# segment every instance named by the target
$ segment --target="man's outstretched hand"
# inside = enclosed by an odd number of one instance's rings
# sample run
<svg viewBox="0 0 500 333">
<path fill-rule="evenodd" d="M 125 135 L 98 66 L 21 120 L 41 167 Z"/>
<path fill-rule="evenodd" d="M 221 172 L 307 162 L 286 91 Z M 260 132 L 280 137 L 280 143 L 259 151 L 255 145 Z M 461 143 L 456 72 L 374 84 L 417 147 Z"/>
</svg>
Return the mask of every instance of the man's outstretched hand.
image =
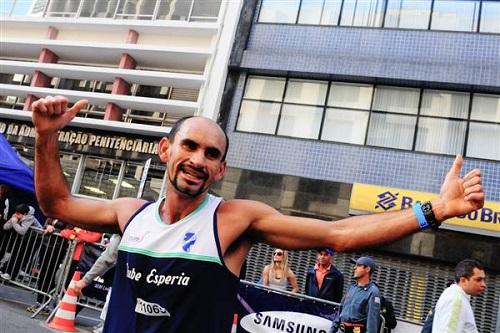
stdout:
<svg viewBox="0 0 500 333">
<path fill-rule="evenodd" d="M 32 105 L 32 120 L 38 134 L 46 134 L 55 133 L 64 127 L 75 117 L 78 112 L 88 104 L 88 100 L 80 100 L 74 104 L 72 108 L 68 108 L 68 99 L 63 96 L 48 96 L 34 102 Z"/>
<path fill-rule="evenodd" d="M 473 169 L 462 178 L 460 178 L 460 173 L 463 163 L 463 156 L 457 155 L 453 164 L 446 176 L 440 191 L 440 198 L 445 205 L 443 214 L 444 219 L 461 215 L 463 215 L 483 207 L 485 198 L 479 169 Z"/>
</svg>

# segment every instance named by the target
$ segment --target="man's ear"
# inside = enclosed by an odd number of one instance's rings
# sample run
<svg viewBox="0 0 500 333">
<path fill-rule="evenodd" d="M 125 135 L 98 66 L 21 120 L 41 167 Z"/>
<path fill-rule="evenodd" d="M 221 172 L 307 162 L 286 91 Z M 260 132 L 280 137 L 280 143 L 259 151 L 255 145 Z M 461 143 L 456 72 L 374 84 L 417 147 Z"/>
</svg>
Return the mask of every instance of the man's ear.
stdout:
<svg viewBox="0 0 500 333">
<path fill-rule="evenodd" d="M 220 180 L 224 177 L 227 166 L 227 161 L 222 161 L 221 163 L 218 171 L 214 178 L 216 182 Z"/>
<path fill-rule="evenodd" d="M 171 147 L 169 139 L 165 137 L 164 137 L 160 140 L 159 144 L 158 153 L 160 158 L 162 162 L 167 163 L 168 161 L 169 154 L 170 148 Z"/>
</svg>

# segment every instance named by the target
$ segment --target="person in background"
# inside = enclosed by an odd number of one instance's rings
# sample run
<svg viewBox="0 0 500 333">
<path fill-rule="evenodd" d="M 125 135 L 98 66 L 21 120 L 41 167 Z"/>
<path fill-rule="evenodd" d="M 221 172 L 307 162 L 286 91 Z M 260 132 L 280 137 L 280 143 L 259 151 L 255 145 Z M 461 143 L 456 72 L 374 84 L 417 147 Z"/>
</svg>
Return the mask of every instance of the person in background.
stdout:
<svg viewBox="0 0 500 333">
<path fill-rule="evenodd" d="M 116 264 L 118 253 L 118 247 L 121 240 L 121 236 L 117 234 L 113 234 L 108 245 L 88 272 L 84 275 L 82 279 L 76 282 L 74 287 L 76 294 L 81 294 L 85 287 L 91 284 L 95 278 L 103 275 Z M 93 328 L 93 333 L 101 333 L 103 330 L 103 324 L 106 317 L 111 289 L 110 287 L 106 297 L 106 301 L 101 312 L 100 317 L 103 321 Z"/>
<path fill-rule="evenodd" d="M 50 294 L 56 286 L 56 273 L 66 254 L 67 250 L 67 240 L 62 237 L 54 235 L 58 233 L 66 227 L 65 223 L 57 219 L 47 218 L 41 235 L 43 235 L 40 248 L 40 256 L 39 269 L 37 283 L 37 289 L 47 294 Z M 44 304 L 48 301 L 49 296 L 37 292 L 36 303 L 28 307 L 26 311 L 35 312 Z M 48 314 L 50 309 L 49 303 L 45 308 L 41 309 L 41 314 Z"/>
<path fill-rule="evenodd" d="M 333 322 L 329 332 L 334 333 L 340 332 L 347 333 L 379 333 L 379 327 L 381 304 L 380 292 L 378 287 L 372 280 L 372 274 L 376 269 L 376 265 L 374 261 L 371 257 L 361 257 L 356 260 L 352 260 L 354 264 L 354 278 L 357 280 L 348 289 L 342 300 L 339 311 Z"/>
<path fill-rule="evenodd" d="M 265 266 L 262 275 L 262 281 L 264 286 L 268 286 L 277 289 L 286 290 L 288 284 L 289 284 L 293 292 L 298 292 L 299 288 L 298 287 L 297 280 L 295 275 L 288 265 L 288 252 L 282 249 L 276 248 L 273 252 L 272 259 L 270 264 Z"/>
<path fill-rule="evenodd" d="M 305 291 L 306 295 L 323 299 L 339 303 L 342 298 L 344 282 L 344 276 L 333 264 L 334 251 L 330 248 L 318 248 L 317 261 L 314 267 L 310 268 L 307 272 L 306 278 Z"/>
<path fill-rule="evenodd" d="M 478 261 L 471 259 L 465 259 L 457 264 L 455 271 L 455 283 L 448 287 L 441 295 L 435 307 L 432 328 L 432 332 L 461 333 L 476 333 L 478 332 L 473 311 L 470 302 L 471 296 L 480 296 L 486 289 L 485 272 L 482 265 Z"/>
<path fill-rule="evenodd" d="M 8 196 L 9 192 L 9 188 L 8 186 L 4 184 L 0 184 L 0 226 L 3 226 L 6 221 L 8 220 L 9 216 L 9 201 Z"/>
<path fill-rule="evenodd" d="M 20 204 L 15 207 L 15 212 L 7 222 L 2 226 L 4 231 L 12 230 L 23 238 L 19 243 L 16 241 L 11 244 L 12 248 L 8 250 L 11 254 L 10 258 L 7 265 L 6 272 L 0 275 L 3 279 L 10 280 L 11 277 L 15 279 L 21 268 L 27 263 L 30 258 L 30 255 L 24 255 L 25 252 L 30 251 L 34 248 L 34 242 L 36 241 L 36 237 L 27 237 L 28 239 L 24 237 L 31 226 L 42 228 L 40 224 L 34 215 L 35 211 L 33 207 L 26 204 Z"/>
</svg>

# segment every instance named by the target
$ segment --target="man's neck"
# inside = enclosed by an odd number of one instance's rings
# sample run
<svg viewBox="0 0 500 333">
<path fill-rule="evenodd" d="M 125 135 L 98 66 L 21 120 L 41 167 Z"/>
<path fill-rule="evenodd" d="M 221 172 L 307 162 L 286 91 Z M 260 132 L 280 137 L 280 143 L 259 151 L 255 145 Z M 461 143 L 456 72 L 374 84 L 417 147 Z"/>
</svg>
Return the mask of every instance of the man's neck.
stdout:
<svg viewBox="0 0 500 333">
<path fill-rule="evenodd" d="M 364 276 L 357 279 L 357 284 L 359 287 L 363 287 L 369 284 L 371 280 L 369 276 Z"/>
<path fill-rule="evenodd" d="M 183 195 L 174 190 L 167 190 L 166 197 L 163 203 L 160 207 L 160 212 L 159 212 L 163 222 L 170 224 L 176 223 L 184 218 L 194 211 L 206 198 L 208 194 L 204 193 L 194 198 Z"/>
<path fill-rule="evenodd" d="M 331 264 L 332 263 L 322 264 L 318 263 L 318 267 L 321 269 L 326 270 L 330 268 Z"/>
</svg>

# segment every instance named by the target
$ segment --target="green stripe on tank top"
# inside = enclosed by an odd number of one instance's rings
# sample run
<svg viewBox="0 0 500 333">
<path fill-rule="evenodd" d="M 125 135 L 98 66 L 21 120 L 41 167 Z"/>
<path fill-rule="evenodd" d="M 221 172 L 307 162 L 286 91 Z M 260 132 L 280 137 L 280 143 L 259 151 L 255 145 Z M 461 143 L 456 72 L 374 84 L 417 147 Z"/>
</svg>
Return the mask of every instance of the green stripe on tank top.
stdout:
<svg viewBox="0 0 500 333">
<path fill-rule="evenodd" d="M 144 249 L 126 246 L 124 245 L 119 245 L 119 250 L 122 250 L 126 252 L 133 253 L 142 254 L 150 257 L 159 258 L 178 258 L 196 260 L 200 261 L 213 262 L 222 265 L 221 261 L 220 261 L 219 257 L 194 254 L 182 252 L 156 252 Z"/>
</svg>

